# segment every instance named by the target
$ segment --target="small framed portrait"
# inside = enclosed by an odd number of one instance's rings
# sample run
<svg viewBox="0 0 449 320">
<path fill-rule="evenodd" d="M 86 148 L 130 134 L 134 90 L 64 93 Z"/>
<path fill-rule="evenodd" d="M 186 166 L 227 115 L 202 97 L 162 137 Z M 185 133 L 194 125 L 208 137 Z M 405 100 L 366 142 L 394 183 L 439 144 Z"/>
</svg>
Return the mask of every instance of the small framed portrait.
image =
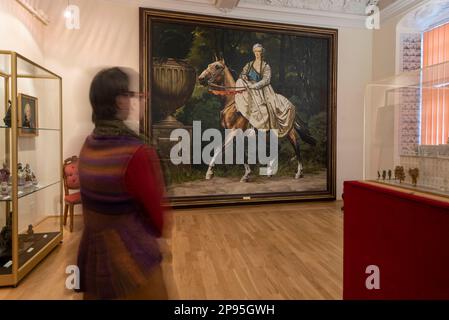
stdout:
<svg viewBox="0 0 449 320">
<path fill-rule="evenodd" d="M 39 133 L 37 129 L 38 127 L 38 98 L 23 94 L 18 94 L 18 105 L 19 113 L 18 111 L 19 131 L 19 136 L 38 136 Z"/>
</svg>

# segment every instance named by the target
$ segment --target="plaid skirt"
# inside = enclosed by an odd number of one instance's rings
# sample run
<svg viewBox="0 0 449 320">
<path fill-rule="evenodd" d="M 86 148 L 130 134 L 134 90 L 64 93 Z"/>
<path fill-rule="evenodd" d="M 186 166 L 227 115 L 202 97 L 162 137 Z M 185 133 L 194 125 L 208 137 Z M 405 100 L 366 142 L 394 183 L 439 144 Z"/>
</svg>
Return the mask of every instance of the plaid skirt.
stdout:
<svg viewBox="0 0 449 320">
<path fill-rule="evenodd" d="M 78 291 L 102 299 L 119 299 L 134 293 L 140 287 L 145 286 L 152 272 L 162 262 L 162 256 L 156 238 L 148 224 L 138 212 L 117 215 L 97 213 L 91 210 L 84 209 L 84 228 L 78 254 L 78 265 L 80 272 L 80 287 Z"/>
</svg>

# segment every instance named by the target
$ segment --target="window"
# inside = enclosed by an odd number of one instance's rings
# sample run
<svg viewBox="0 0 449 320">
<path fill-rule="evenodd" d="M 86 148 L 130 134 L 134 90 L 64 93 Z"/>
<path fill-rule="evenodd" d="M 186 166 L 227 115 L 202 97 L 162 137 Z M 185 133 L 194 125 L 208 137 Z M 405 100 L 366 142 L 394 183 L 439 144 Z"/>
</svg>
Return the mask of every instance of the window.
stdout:
<svg viewBox="0 0 449 320">
<path fill-rule="evenodd" d="M 441 65 L 441 67 L 428 68 L 423 74 L 423 82 L 427 85 L 423 88 L 422 95 L 421 126 L 421 144 L 432 145 L 444 144 L 448 142 L 449 134 L 449 67 Z M 449 23 L 442 25 L 423 33 L 423 68 L 449 61 Z"/>
</svg>

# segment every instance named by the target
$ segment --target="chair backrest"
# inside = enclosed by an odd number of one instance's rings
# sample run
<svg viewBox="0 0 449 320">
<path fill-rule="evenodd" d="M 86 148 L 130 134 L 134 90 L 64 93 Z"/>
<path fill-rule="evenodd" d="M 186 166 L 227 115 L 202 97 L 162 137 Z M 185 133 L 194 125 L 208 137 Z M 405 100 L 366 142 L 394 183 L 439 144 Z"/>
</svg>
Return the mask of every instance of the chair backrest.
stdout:
<svg viewBox="0 0 449 320">
<path fill-rule="evenodd" d="M 73 156 L 64 160 L 63 169 L 63 175 L 65 194 L 69 194 L 69 190 L 75 189 L 79 189 L 80 185 L 79 183 L 78 164 L 78 160 L 79 160 L 77 156 Z"/>
</svg>

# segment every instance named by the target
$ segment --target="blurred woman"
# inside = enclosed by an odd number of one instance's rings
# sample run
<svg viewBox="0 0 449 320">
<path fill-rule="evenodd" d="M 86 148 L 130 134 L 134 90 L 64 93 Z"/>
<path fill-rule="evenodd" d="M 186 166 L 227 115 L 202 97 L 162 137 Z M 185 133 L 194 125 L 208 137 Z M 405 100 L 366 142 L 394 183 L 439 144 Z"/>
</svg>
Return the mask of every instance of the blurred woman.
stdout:
<svg viewBox="0 0 449 320">
<path fill-rule="evenodd" d="M 156 239 L 162 236 L 164 224 L 163 195 L 163 182 L 157 155 L 153 149 L 147 146 L 139 136 L 125 125 L 124 121 L 129 117 L 132 101 L 142 95 L 137 92 L 137 74 L 131 70 L 116 67 L 100 71 L 93 79 L 90 89 L 90 101 L 93 110 L 92 117 L 95 127 L 92 134 L 88 136 L 81 150 L 79 164 L 80 188 L 83 208 L 84 228 L 78 255 L 78 266 L 80 270 L 80 291 L 84 292 L 84 299 L 167 299 L 167 294 L 161 268 L 162 256 Z"/>
</svg>

